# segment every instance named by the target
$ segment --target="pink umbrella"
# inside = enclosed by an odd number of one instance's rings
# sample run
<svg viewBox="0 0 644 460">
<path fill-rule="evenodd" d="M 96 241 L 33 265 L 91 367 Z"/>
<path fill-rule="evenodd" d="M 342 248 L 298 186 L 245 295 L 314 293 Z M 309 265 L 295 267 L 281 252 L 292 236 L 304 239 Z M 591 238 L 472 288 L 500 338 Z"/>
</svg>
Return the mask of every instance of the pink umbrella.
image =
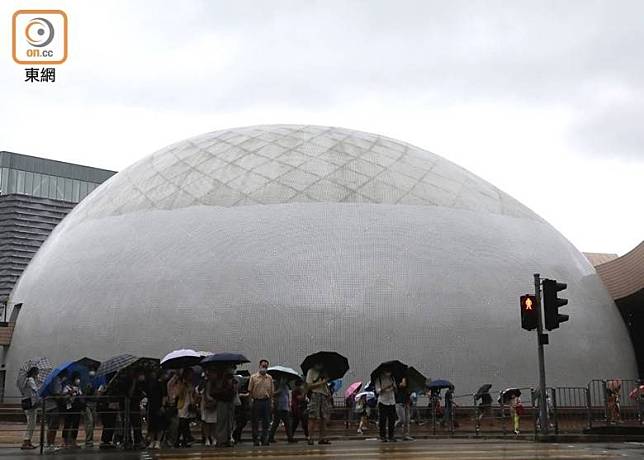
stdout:
<svg viewBox="0 0 644 460">
<path fill-rule="evenodd" d="M 644 385 L 640 385 L 640 386 L 636 388 L 629 393 L 629 397 L 632 399 L 637 399 L 640 393 L 644 393 Z"/>
<path fill-rule="evenodd" d="M 345 394 L 345 399 L 353 396 L 360 390 L 362 386 L 362 382 L 358 381 L 353 383 L 346 389 Z"/>
</svg>

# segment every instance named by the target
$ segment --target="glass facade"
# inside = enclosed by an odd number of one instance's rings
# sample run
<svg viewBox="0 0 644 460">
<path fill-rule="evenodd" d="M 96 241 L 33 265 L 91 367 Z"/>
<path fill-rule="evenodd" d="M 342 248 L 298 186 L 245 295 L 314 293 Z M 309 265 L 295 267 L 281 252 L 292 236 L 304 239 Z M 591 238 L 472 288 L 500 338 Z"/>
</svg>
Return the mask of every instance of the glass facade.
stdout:
<svg viewBox="0 0 644 460">
<path fill-rule="evenodd" d="M 100 184 L 91 182 L 45 174 L 31 172 L 8 168 L 0 168 L 0 194 L 20 194 L 78 203 L 96 188 Z"/>
</svg>

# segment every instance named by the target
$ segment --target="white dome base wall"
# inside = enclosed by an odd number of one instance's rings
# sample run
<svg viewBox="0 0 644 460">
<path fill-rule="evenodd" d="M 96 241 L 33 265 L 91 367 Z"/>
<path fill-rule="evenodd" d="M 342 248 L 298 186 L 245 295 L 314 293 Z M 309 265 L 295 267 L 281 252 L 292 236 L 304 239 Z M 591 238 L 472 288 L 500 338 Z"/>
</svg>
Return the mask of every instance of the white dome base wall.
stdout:
<svg viewBox="0 0 644 460">
<path fill-rule="evenodd" d="M 7 394 L 14 394 L 15 372 L 23 360 L 43 353 L 56 362 L 85 355 L 101 359 L 123 352 L 160 357 L 174 348 L 188 347 L 216 351 L 241 351 L 254 361 L 265 356 L 273 362 L 297 367 L 306 354 L 326 348 L 345 354 L 352 365 L 345 381 L 364 378 L 382 360 L 399 359 L 435 377 L 451 378 L 460 392 L 474 391 L 480 384 L 532 386 L 537 384 L 536 335 L 520 329 L 519 295 L 533 291 L 533 272 L 568 283 L 569 321 L 552 333 L 545 353 L 549 385 L 585 385 L 589 379 L 613 376 L 636 378 L 634 354 L 623 320 L 587 259 L 549 225 L 534 219 L 445 207 L 384 204 L 298 203 L 233 207 L 193 206 L 170 210 L 151 210 L 77 221 L 52 235 L 32 262 L 14 291 L 13 302 L 24 302 L 8 354 Z"/>
</svg>

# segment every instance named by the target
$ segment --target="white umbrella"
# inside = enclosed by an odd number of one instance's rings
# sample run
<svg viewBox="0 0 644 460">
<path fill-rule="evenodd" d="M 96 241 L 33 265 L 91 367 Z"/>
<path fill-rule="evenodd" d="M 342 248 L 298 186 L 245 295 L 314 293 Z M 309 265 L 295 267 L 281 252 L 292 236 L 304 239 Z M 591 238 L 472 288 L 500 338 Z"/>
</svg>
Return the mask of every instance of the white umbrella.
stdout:
<svg viewBox="0 0 644 460">
<path fill-rule="evenodd" d="M 375 393 L 372 391 L 365 391 L 358 393 L 355 397 L 355 401 L 361 400 L 360 399 L 365 395 L 367 400 L 374 399 L 375 397 Z"/>
<path fill-rule="evenodd" d="M 196 351 L 191 349 L 179 349 L 181 350 L 176 350 L 169 353 L 161 360 L 161 367 L 165 369 L 175 369 L 193 366 L 199 364 L 199 363 L 203 357 L 203 355 Z"/>
<path fill-rule="evenodd" d="M 267 371 L 271 376 L 276 378 L 279 377 L 284 377 L 288 380 L 293 380 L 302 379 L 299 373 L 295 370 L 291 368 L 283 366 L 272 366 L 267 369 Z"/>
</svg>

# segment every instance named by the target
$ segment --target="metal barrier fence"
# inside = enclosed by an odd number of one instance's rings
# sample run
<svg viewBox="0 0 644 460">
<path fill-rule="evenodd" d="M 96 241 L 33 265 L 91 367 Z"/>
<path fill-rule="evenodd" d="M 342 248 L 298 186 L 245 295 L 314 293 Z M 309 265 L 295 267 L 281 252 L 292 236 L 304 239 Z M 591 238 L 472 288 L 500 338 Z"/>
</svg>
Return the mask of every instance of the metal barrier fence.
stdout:
<svg viewBox="0 0 644 460">
<path fill-rule="evenodd" d="M 41 455 L 46 449 L 55 449 L 57 445 L 57 438 L 60 432 L 64 447 L 76 447 L 81 440 L 86 447 L 92 447 L 96 441 L 97 427 L 100 421 L 101 442 L 118 446 L 131 446 L 135 441 L 142 442 L 141 423 L 132 423 L 131 417 L 141 421 L 141 407 L 131 408 L 129 398 L 118 396 L 97 396 L 72 398 L 62 397 L 45 397 L 35 410 L 40 413 L 40 430 L 39 447 Z M 29 428 L 29 417 L 26 413 L 28 421 Z M 81 432 L 83 437 L 78 438 Z"/>
<path fill-rule="evenodd" d="M 616 380 L 607 379 L 605 380 L 593 380 L 588 383 L 590 415 L 590 426 L 605 424 L 609 425 L 620 424 L 641 424 L 644 420 L 644 395 L 637 390 L 644 382 L 640 380 L 619 380 L 620 385 L 615 384 Z"/>
<path fill-rule="evenodd" d="M 14 405 L 6 409 L 4 418 L 13 422 L 3 424 L 4 438 L 19 439 L 22 431 L 28 439 L 31 431 L 42 453 L 47 446 L 61 445 L 72 446 L 77 443 L 90 445 L 100 441 L 98 434 L 115 446 L 128 447 L 143 440 L 142 420 L 145 416 L 140 407 L 132 408 L 127 397 L 103 396 L 80 399 L 82 405 L 64 398 L 45 398 L 34 410 L 22 412 L 20 408 L 21 398 L 5 399 L 5 404 Z M 430 436 L 460 435 L 475 436 L 514 436 L 515 420 L 521 433 L 539 433 L 542 429 L 538 408 L 539 403 L 538 392 L 531 388 L 520 388 L 524 411 L 516 419 L 509 405 L 498 399 L 499 393 L 491 393 L 492 404 L 483 404 L 471 394 L 455 395 L 451 412 L 445 409 L 444 394 L 434 400 L 422 394 L 411 409 L 411 435 Z M 636 380 L 598 380 L 593 380 L 585 387 L 559 387 L 547 388 L 549 431 L 558 434 L 579 433 L 588 428 L 610 425 L 641 425 L 644 421 L 644 396 L 637 391 L 643 382 Z M 349 435 L 359 427 L 360 415 L 346 405 L 343 396 L 336 395 L 331 423 L 338 435 Z M 366 428 L 370 430 L 377 425 L 377 407 L 369 411 L 370 424 Z M 23 424 L 26 416 L 28 425 Z"/>
</svg>

